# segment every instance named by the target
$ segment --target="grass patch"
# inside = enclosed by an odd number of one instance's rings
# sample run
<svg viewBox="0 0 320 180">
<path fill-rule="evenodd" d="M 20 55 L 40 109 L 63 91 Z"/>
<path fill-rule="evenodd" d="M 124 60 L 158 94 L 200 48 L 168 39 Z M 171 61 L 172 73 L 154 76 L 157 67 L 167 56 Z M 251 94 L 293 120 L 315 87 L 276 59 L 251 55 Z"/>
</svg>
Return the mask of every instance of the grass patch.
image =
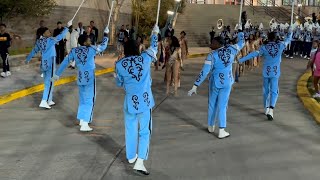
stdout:
<svg viewBox="0 0 320 180">
<path fill-rule="evenodd" d="M 310 76 L 307 82 L 307 87 L 312 97 L 316 92 L 313 86 L 313 76 Z M 320 103 L 320 98 L 313 98 L 319 103 Z"/>
<path fill-rule="evenodd" d="M 9 53 L 11 56 L 14 55 L 27 54 L 31 52 L 33 48 L 31 47 L 27 47 L 25 48 L 15 49 L 11 49 L 10 48 Z"/>
</svg>

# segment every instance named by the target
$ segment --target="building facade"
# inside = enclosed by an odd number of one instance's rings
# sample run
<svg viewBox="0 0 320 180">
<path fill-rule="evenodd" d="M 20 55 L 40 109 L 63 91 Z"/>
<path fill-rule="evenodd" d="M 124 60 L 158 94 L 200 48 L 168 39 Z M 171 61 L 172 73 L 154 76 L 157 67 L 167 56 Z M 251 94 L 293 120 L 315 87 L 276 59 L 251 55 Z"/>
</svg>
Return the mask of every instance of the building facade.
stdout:
<svg viewBox="0 0 320 180">
<path fill-rule="evenodd" d="M 291 5 L 291 0 L 244 0 L 245 4 L 252 4 L 256 6 L 268 5 L 269 6 L 274 6 Z M 241 1 L 239 0 L 188 0 L 189 3 L 204 4 L 218 4 L 235 5 L 240 4 Z M 295 4 L 302 4 L 302 6 L 320 6 L 320 0 L 295 0 Z"/>
</svg>

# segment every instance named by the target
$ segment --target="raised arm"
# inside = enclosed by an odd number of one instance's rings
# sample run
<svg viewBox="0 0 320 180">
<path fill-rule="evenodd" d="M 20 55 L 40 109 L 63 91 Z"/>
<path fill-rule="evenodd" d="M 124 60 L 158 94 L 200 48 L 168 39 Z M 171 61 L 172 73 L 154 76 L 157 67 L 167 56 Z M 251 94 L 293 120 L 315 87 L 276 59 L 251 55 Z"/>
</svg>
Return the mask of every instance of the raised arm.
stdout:
<svg viewBox="0 0 320 180">
<path fill-rule="evenodd" d="M 101 43 L 102 44 L 100 44 L 95 48 L 97 52 L 95 53 L 100 53 L 104 51 L 105 51 L 105 50 L 107 47 L 109 38 L 106 36 L 105 35 Z"/>
<path fill-rule="evenodd" d="M 291 30 L 290 31 L 287 36 L 285 40 L 283 42 L 286 48 L 288 45 L 289 43 L 290 45 L 292 38 L 292 36 L 293 34 Z"/>
<path fill-rule="evenodd" d="M 159 31 L 160 31 L 158 26 L 156 24 L 152 31 L 151 42 L 151 44 L 149 48 L 145 51 L 149 56 L 153 57 L 153 62 L 156 62 L 157 60 L 158 44 L 158 37 Z"/>
<path fill-rule="evenodd" d="M 67 28 L 66 26 L 63 31 L 57 36 L 52 39 L 56 42 L 59 42 L 60 41 L 66 37 L 67 33 L 69 30 L 68 26 Z"/>
<path fill-rule="evenodd" d="M 56 75 L 60 77 L 61 75 L 70 63 L 71 62 L 74 60 L 74 49 L 72 49 L 70 53 L 65 57 L 63 61 L 59 67 L 60 68 L 56 71 Z"/>
<path fill-rule="evenodd" d="M 231 46 L 234 47 L 237 51 L 238 54 L 245 45 L 244 33 L 243 32 L 239 32 L 237 36 L 238 41 L 237 44 Z"/>
<path fill-rule="evenodd" d="M 239 63 L 242 63 L 248 60 L 250 60 L 255 57 L 258 57 L 260 55 L 260 51 L 254 51 L 248 54 L 248 55 L 244 57 L 239 60 Z"/>
<path fill-rule="evenodd" d="M 31 60 L 40 50 L 38 43 L 38 39 L 37 41 L 34 48 L 32 49 L 31 53 L 27 56 L 26 61 L 26 63 L 29 63 Z"/>
</svg>

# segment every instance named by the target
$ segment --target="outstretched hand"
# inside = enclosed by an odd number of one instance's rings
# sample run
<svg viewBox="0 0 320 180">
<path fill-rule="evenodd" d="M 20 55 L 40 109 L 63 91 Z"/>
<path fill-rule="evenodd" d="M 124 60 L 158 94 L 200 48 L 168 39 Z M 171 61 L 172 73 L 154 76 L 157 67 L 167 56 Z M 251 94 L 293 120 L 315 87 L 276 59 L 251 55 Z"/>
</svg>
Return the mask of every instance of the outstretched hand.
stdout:
<svg viewBox="0 0 320 180">
<path fill-rule="evenodd" d="M 192 96 L 193 94 L 197 94 L 197 86 L 194 85 L 191 90 L 188 91 L 188 96 Z"/>
<path fill-rule="evenodd" d="M 152 31 L 152 33 L 157 35 L 158 33 L 159 35 L 160 30 L 158 26 L 159 25 L 155 25 Z"/>
<path fill-rule="evenodd" d="M 109 28 L 107 26 L 104 31 L 105 34 L 109 34 Z"/>
<path fill-rule="evenodd" d="M 73 23 L 71 19 L 67 24 L 68 29 L 70 26 L 72 26 Z"/>
</svg>

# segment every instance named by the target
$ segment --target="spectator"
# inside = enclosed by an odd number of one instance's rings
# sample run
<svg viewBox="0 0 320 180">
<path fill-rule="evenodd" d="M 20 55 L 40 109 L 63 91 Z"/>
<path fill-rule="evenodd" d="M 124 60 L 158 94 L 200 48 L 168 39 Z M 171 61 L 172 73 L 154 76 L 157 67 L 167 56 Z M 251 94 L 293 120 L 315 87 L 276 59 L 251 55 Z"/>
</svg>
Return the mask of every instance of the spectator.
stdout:
<svg viewBox="0 0 320 180">
<path fill-rule="evenodd" d="M 96 45 L 95 36 L 92 32 L 92 30 L 90 26 L 86 26 L 84 34 L 85 36 L 86 34 L 87 38 L 90 38 L 91 42 L 94 46 L 95 43 Z"/>
<path fill-rule="evenodd" d="M 44 20 L 41 20 L 39 24 L 40 27 L 37 29 L 36 36 L 36 40 L 38 40 L 40 38 L 41 34 L 41 33 L 44 29 L 45 28 L 44 24 Z"/>
<path fill-rule="evenodd" d="M 39 38 L 40 40 L 41 34 L 41 32 L 45 31 L 46 27 L 45 26 L 45 21 L 43 20 L 41 20 L 39 24 L 40 27 L 37 29 L 36 36 L 36 42 Z M 39 60 L 40 62 L 41 60 L 41 54 Z M 43 74 L 41 74 L 41 77 L 43 77 Z"/>
<path fill-rule="evenodd" d="M 10 71 L 9 62 L 9 52 L 8 50 L 11 45 L 11 39 L 10 35 L 6 32 L 6 25 L 4 24 L 0 24 L 0 55 L 3 62 L 3 73 L 2 71 L 1 76 L 5 78 L 6 77 L 11 75 Z"/>
<path fill-rule="evenodd" d="M 126 31 L 129 38 L 130 38 L 130 27 L 127 23 L 126 27 Z"/>
<path fill-rule="evenodd" d="M 56 63 L 59 64 L 63 61 L 65 54 L 65 39 L 62 39 L 62 40 L 58 42 L 55 46 L 56 50 Z M 64 29 L 62 26 L 62 22 L 58 21 L 60 22 L 57 22 L 57 27 L 54 31 L 53 33 L 53 37 L 57 37 L 60 33 L 61 34 Z"/>
<path fill-rule="evenodd" d="M 135 29 L 133 25 L 130 30 L 129 37 L 131 39 L 135 39 Z"/>
<path fill-rule="evenodd" d="M 161 34 L 158 34 L 158 46 L 157 61 L 155 63 L 155 71 L 158 71 L 159 70 L 159 66 L 161 66 L 161 63 L 165 62 L 164 61 L 164 52 L 165 54 L 163 44 L 161 36 Z"/>
<path fill-rule="evenodd" d="M 98 29 L 95 27 L 94 22 L 95 21 L 90 21 L 90 26 L 93 33 L 95 37 L 94 45 L 95 43 L 96 45 L 96 43 L 98 40 Z"/>
<path fill-rule="evenodd" d="M 137 40 L 138 48 L 139 46 L 139 51 L 140 55 L 144 50 L 145 52 L 146 48 L 143 41 L 144 39 L 142 37 L 138 36 Z"/>
<path fill-rule="evenodd" d="M 168 28 L 165 32 L 165 37 L 170 37 L 174 36 L 174 29 L 173 29 L 171 24 L 169 24 Z"/>
<path fill-rule="evenodd" d="M 212 30 L 209 32 L 210 36 L 210 45 L 215 36 L 215 33 L 214 26 L 212 26 Z"/>
<path fill-rule="evenodd" d="M 118 58 L 119 59 L 123 56 L 124 46 L 124 41 L 125 37 L 128 37 L 127 32 L 124 27 L 124 25 L 122 25 L 121 28 L 117 34 L 118 40 L 117 44 Z"/>
<path fill-rule="evenodd" d="M 314 93 L 313 98 L 320 98 L 319 86 L 320 72 L 320 53 L 319 41 L 314 41 L 314 46 L 318 49 L 314 51 L 316 52 L 311 53 L 311 59 L 308 63 L 307 69 L 311 68 L 312 69 L 313 81 L 314 86 L 315 90 L 315 95 Z"/>
<path fill-rule="evenodd" d="M 75 30 L 80 34 L 78 35 L 82 35 L 85 31 L 83 27 L 83 26 L 82 22 L 79 22 L 78 24 L 78 28 Z"/>
<path fill-rule="evenodd" d="M 78 44 L 79 32 L 77 32 L 74 28 L 73 30 L 73 26 L 70 26 L 69 29 L 69 31 L 66 36 L 66 45 L 67 53 L 69 54 L 72 48 L 78 47 Z M 75 67 L 75 61 L 72 61 L 70 64 L 69 68 L 70 68 L 74 69 Z"/>
<path fill-rule="evenodd" d="M 317 17 L 315 13 L 312 13 L 312 22 L 315 24 L 317 21 Z"/>
<path fill-rule="evenodd" d="M 243 31 L 245 29 L 245 25 L 247 21 L 247 16 L 246 11 L 243 11 L 241 15 L 241 19 L 242 29 Z"/>
<path fill-rule="evenodd" d="M 188 48 L 188 44 L 185 31 L 182 31 L 180 34 L 180 41 L 179 41 L 181 49 L 181 58 L 180 65 L 181 63 L 180 67 L 182 71 L 184 71 L 183 64 L 183 63 L 187 58 L 188 53 L 189 55 Z"/>
</svg>

